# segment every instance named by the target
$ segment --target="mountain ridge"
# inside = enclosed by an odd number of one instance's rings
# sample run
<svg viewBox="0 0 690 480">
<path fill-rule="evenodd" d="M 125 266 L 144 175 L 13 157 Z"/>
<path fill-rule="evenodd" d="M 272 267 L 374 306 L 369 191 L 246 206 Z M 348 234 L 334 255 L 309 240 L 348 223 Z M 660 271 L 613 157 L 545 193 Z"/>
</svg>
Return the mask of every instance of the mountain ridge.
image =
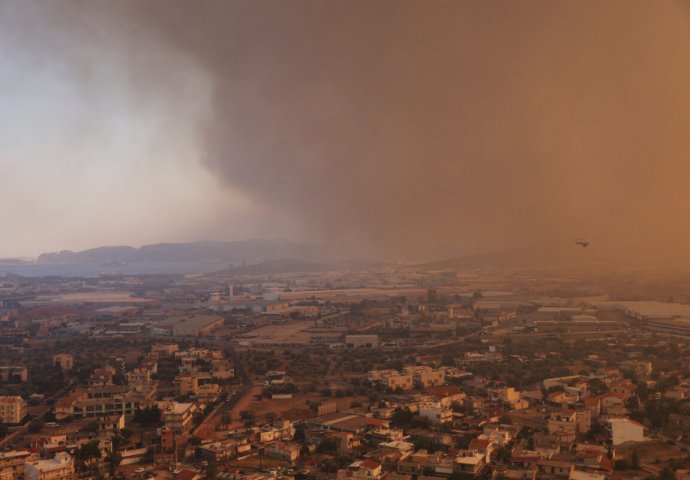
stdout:
<svg viewBox="0 0 690 480">
<path fill-rule="evenodd" d="M 210 241 L 148 244 L 137 248 L 129 246 L 104 246 L 78 251 L 67 250 L 43 253 L 37 258 L 36 263 L 49 264 L 107 263 L 112 262 L 135 263 L 160 262 L 164 263 L 181 262 L 202 262 L 251 263 L 288 258 L 306 261 L 321 261 L 333 259 L 333 254 L 328 247 L 280 239 L 251 239 L 235 241 Z"/>
</svg>

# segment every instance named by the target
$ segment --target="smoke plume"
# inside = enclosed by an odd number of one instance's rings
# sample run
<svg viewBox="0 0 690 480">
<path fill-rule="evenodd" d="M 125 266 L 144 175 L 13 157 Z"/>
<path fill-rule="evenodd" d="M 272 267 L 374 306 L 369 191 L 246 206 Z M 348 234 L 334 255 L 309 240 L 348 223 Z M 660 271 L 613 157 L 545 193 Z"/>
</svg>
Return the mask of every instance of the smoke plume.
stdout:
<svg viewBox="0 0 690 480">
<path fill-rule="evenodd" d="M 117 2 L 70 2 L 49 8 L 50 24 L 106 31 L 108 48 L 122 52 L 134 97 L 151 96 L 174 106 L 177 98 L 167 87 L 183 68 L 198 68 L 210 80 L 210 112 L 199 125 L 204 166 L 224 183 L 245 193 L 271 212 L 261 219 L 264 233 L 279 224 L 282 235 L 336 245 L 351 254 L 399 259 L 429 259 L 521 245 L 573 244 L 575 237 L 588 237 L 595 249 L 617 257 L 690 257 L 687 237 L 690 232 L 690 90 L 690 10 L 686 2 L 608 1 L 362 1 L 131 1 Z"/>
</svg>

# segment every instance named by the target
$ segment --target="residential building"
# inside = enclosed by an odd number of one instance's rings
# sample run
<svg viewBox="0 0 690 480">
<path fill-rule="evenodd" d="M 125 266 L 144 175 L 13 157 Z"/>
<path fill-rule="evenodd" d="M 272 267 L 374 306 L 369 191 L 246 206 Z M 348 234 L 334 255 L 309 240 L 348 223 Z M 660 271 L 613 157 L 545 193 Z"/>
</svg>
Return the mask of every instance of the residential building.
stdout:
<svg viewBox="0 0 690 480">
<path fill-rule="evenodd" d="M 371 480 L 378 480 L 382 474 L 382 466 L 379 462 L 370 459 L 358 460 L 349 465 L 347 469 L 338 470 L 336 480 L 343 480 L 352 478 L 356 479 Z"/>
<path fill-rule="evenodd" d="M 0 396 L 0 423 L 13 424 L 19 424 L 26 414 L 26 403 L 21 396 Z"/>
<path fill-rule="evenodd" d="M 278 441 L 291 441 L 295 433 L 295 429 L 292 422 L 285 420 L 281 421 L 277 421 L 273 426 L 267 426 L 262 428 L 259 433 L 259 440 L 261 444 L 266 444 Z"/>
<path fill-rule="evenodd" d="M 408 366 L 403 369 L 403 374 L 412 374 L 414 384 L 424 387 L 439 386 L 445 384 L 445 372 L 439 369 L 435 369 L 429 366 Z"/>
<path fill-rule="evenodd" d="M 27 450 L 12 450 L 10 451 L 4 451 L 0 452 L 0 480 L 12 480 L 19 479 L 23 477 L 25 463 L 33 461 L 38 458 L 37 454 L 32 453 Z"/>
<path fill-rule="evenodd" d="M 175 344 L 171 344 L 155 343 L 151 348 L 151 352 L 159 355 L 168 357 L 172 355 L 179 350 L 179 345 Z"/>
<path fill-rule="evenodd" d="M 24 480 L 73 480 L 75 477 L 74 463 L 72 458 L 67 452 L 58 452 L 53 459 L 37 460 L 31 462 L 27 462 L 24 467 Z"/>
<path fill-rule="evenodd" d="M 53 356 L 52 360 L 54 366 L 59 366 L 63 370 L 71 370 L 74 364 L 73 357 L 71 354 L 64 353 L 60 353 Z"/>
<path fill-rule="evenodd" d="M 197 454 L 202 458 L 208 461 L 213 461 L 218 462 L 234 458 L 241 457 L 248 453 L 251 448 L 251 444 L 247 442 L 246 438 L 241 439 L 230 439 L 203 444 L 197 447 Z"/>
<path fill-rule="evenodd" d="M 644 431 L 645 427 L 641 424 L 628 418 L 611 418 L 606 421 L 607 430 L 609 431 L 613 446 L 617 446 L 623 443 L 631 441 L 638 442 L 644 441 Z"/>
<path fill-rule="evenodd" d="M 562 443 L 567 442 L 571 442 L 576 439 L 578 431 L 578 425 L 576 412 L 571 410 L 562 410 L 564 411 L 551 412 L 547 421 L 547 429 L 549 434 L 558 435 Z"/>
<path fill-rule="evenodd" d="M 0 381 L 8 383 L 24 383 L 28 381 L 28 371 L 26 367 L 22 366 L 0 366 Z"/>
<path fill-rule="evenodd" d="M 269 457 L 292 462 L 299 458 L 300 452 L 300 444 L 296 442 L 277 442 L 267 446 L 264 453 Z"/>
<path fill-rule="evenodd" d="M 474 477 L 479 475 L 486 465 L 486 459 L 485 455 L 476 450 L 468 449 L 460 449 L 458 452 L 453 465 L 453 472 L 466 477 Z"/>
<path fill-rule="evenodd" d="M 438 425 L 444 423 L 451 422 L 452 420 L 453 413 L 451 408 L 442 406 L 439 402 L 430 402 L 419 406 L 419 415 L 430 420 L 434 424 Z"/>
<path fill-rule="evenodd" d="M 165 426 L 171 430 L 174 434 L 181 434 L 188 433 L 192 426 L 193 415 L 196 411 L 196 406 L 192 403 L 182 403 L 174 402 L 162 411 L 162 416 Z"/>
<path fill-rule="evenodd" d="M 69 417 L 82 418 L 106 416 L 120 414 L 133 414 L 137 409 L 144 408 L 154 403 L 155 395 L 155 389 L 147 392 L 138 392 L 130 391 L 129 387 L 110 384 L 104 384 L 85 388 L 78 388 L 71 394 L 57 402 L 55 408 L 56 419 L 60 420 Z"/>
<path fill-rule="evenodd" d="M 570 473 L 573 469 L 573 463 L 569 461 L 547 459 L 543 459 L 537 462 L 538 478 L 542 477 L 547 478 L 562 478 L 566 479 L 570 477 Z"/>
<path fill-rule="evenodd" d="M 226 379 L 234 377 L 234 366 L 229 361 L 225 360 L 212 360 L 212 374 L 213 378 L 218 379 Z"/>
<path fill-rule="evenodd" d="M 408 373 L 399 373 L 395 371 L 394 372 L 383 376 L 379 381 L 389 388 L 394 390 L 400 388 L 398 389 L 406 390 L 411 389 L 413 385 L 413 375 Z"/>
</svg>

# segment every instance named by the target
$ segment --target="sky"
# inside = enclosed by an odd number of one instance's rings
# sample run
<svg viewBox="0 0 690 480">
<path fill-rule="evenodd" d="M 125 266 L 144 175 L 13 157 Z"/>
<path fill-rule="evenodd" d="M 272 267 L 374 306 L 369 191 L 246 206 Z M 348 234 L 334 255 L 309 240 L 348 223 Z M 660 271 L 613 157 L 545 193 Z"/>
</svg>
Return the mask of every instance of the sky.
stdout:
<svg viewBox="0 0 690 480">
<path fill-rule="evenodd" d="M 333 245 L 345 255 L 400 260 L 429 260 L 521 246 L 547 250 L 586 236 L 599 253 L 633 261 L 662 258 L 690 263 L 690 90 L 690 3 L 683 1 L 503 1 L 313 0 L 211 1 L 39 1 L 0 0 L 0 225 L 0 256 L 33 255 L 46 251 L 121 244 L 276 237 Z"/>
</svg>

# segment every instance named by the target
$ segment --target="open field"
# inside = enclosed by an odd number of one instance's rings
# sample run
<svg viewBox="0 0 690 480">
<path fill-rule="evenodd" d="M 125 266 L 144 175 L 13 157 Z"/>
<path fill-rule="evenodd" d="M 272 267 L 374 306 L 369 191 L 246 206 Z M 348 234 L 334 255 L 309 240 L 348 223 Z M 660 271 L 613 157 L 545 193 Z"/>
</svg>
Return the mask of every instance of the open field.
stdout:
<svg viewBox="0 0 690 480">
<path fill-rule="evenodd" d="M 307 344 L 313 335 L 306 331 L 312 326 L 311 322 L 299 321 L 294 321 L 286 324 L 276 325 L 267 325 L 259 327 L 250 331 L 245 335 L 253 337 L 248 339 L 254 344 L 296 343 Z"/>
</svg>

